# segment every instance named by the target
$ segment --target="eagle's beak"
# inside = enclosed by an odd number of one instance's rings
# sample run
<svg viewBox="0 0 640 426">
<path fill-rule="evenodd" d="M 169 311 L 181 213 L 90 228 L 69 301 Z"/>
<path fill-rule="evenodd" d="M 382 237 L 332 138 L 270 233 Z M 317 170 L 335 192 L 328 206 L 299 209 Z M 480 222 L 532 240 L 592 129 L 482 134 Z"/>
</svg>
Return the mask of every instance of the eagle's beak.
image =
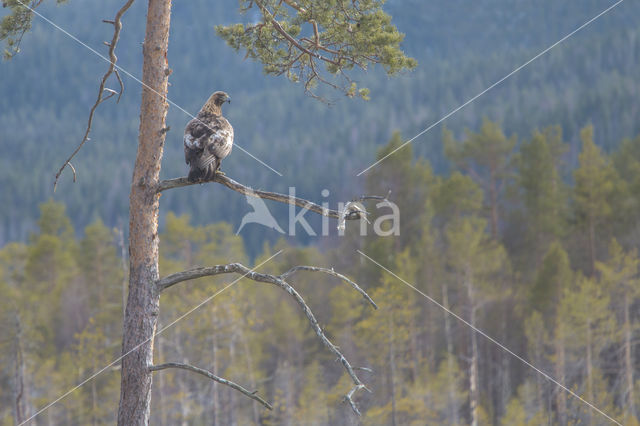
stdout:
<svg viewBox="0 0 640 426">
<path fill-rule="evenodd" d="M 231 98 L 229 97 L 227 97 L 226 102 L 228 102 L 230 105 L 231 101 Z"/>
</svg>

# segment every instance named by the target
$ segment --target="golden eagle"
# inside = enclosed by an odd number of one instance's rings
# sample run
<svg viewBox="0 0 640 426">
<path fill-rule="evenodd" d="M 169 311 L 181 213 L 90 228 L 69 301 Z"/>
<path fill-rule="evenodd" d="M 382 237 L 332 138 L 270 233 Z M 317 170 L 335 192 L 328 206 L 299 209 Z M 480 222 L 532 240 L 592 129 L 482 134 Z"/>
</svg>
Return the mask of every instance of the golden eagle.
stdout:
<svg viewBox="0 0 640 426">
<path fill-rule="evenodd" d="M 225 92 L 217 91 L 212 94 L 196 116 L 186 125 L 183 141 L 184 145 L 185 161 L 190 167 L 188 178 L 190 182 L 204 181 L 213 179 L 222 161 L 232 151 L 234 133 L 231 125 L 222 115 L 221 106 L 226 102 L 230 102 L 230 97 Z"/>
</svg>

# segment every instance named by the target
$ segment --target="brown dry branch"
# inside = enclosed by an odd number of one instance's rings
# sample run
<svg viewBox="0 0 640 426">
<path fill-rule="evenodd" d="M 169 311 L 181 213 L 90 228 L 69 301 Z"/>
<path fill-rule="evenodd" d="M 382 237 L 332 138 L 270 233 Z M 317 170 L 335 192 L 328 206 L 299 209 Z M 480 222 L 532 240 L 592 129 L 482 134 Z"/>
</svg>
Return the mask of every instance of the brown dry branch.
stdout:
<svg viewBox="0 0 640 426">
<path fill-rule="evenodd" d="M 156 283 L 156 289 L 158 293 L 178 283 L 207 276 L 211 276 L 229 273 L 236 273 L 254 281 L 275 285 L 289 294 L 300 306 L 307 317 L 311 326 L 321 341 L 339 360 L 352 380 L 354 387 L 345 396 L 345 401 L 349 403 L 354 412 L 359 415 L 361 414 L 352 398 L 355 392 L 361 389 L 368 390 L 355 373 L 354 369 L 339 349 L 327 338 L 312 311 L 303 298 L 285 279 L 298 271 L 321 272 L 336 276 L 351 285 L 362 294 L 365 299 L 375 307 L 376 305 L 366 292 L 345 276 L 337 273 L 332 269 L 304 266 L 297 266 L 280 275 L 275 275 L 256 272 L 239 263 L 196 268 L 172 274 L 160 279 Z"/>
<path fill-rule="evenodd" d="M 158 371 L 173 368 L 178 369 L 182 369 L 200 374 L 221 384 L 228 386 L 254 400 L 258 402 L 270 410 L 272 410 L 272 405 L 257 395 L 257 391 L 252 392 L 237 384 L 229 380 L 217 376 L 207 370 L 196 367 L 188 364 L 172 362 L 149 366 L 149 371 Z"/>
<path fill-rule="evenodd" d="M 297 206 L 318 214 L 329 217 L 339 219 L 340 221 L 349 220 L 355 220 L 366 217 L 367 212 L 355 203 L 359 201 L 376 200 L 387 200 L 390 193 L 386 197 L 365 195 L 355 198 L 345 206 L 343 211 L 328 209 L 308 200 L 279 193 L 261 190 L 255 190 L 236 181 L 221 173 L 217 173 L 213 179 L 208 181 L 191 182 L 185 177 L 164 180 L 159 182 L 157 188 L 157 193 L 170 189 L 209 182 L 215 182 L 223 185 L 239 193 L 256 198 L 261 198 Z"/>
<path fill-rule="evenodd" d="M 73 171 L 73 181 L 76 182 L 76 172 L 71 163 L 71 161 L 89 139 L 89 135 L 91 131 L 94 114 L 98 106 L 103 102 L 118 94 L 116 102 L 119 102 L 121 96 L 124 90 L 124 85 L 116 67 L 117 56 L 115 54 L 116 46 L 119 40 L 122 24 L 121 19 L 124 14 L 133 4 L 134 0 L 127 0 L 125 4 L 119 9 L 115 16 L 113 21 L 107 20 L 103 20 L 103 22 L 114 25 L 114 32 L 111 42 L 104 42 L 109 48 L 109 57 L 110 63 L 108 68 L 101 80 L 97 97 L 95 102 L 90 111 L 86 129 L 83 137 L 80 143 L 59 169 L 55 176 L 54 185 L 54 192 L 55 192 L 59 178 L 65 168 L 69 165 Z M 115 74 L 120 87 L 119 93 L 106 87 L 106 83 L 111 74 Z"/>
</svg>

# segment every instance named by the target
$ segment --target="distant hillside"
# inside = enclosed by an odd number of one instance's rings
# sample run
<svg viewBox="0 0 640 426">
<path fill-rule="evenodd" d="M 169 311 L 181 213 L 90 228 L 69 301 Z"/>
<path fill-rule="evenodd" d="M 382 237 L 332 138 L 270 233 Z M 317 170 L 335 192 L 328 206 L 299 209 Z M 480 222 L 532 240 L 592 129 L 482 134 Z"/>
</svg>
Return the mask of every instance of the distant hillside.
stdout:
<svg viewBox="0 0 640 426">
<path fill-rule="evenodd" d="M 237 149 L 222 166 L 231 177 L 253 186 L 285 192 L 295 184 L 299 195 L 319 199 L 322 188 L 331 189 L 330 202 L 334 204 L 359 194 L 364 180 L 354 175 L 374 161 L 376 148 L 387 142 L 394 129 L 411 137 L 613 3 L 593 0 L 579 2 L 483 0 L 472 4 L 458 0 L 435 2 L 388 0 L 387 7 L 401 31 L 406 32 L 405 50 L 420 62 L 417 70 L 392 80 L 375 71 L 362 76 L 363 84 L 372 89 L 372 101 L 352 101 L 333 95 L 338 101 L 330 107 L 305 96 L 301 88 L 281 79 L 263 76 L 260 68 L 223 44 L 214 34 L 213 25 L 240 20 L 235 6 L 202 0 L 174 4 L 169 62 L 173 70 L 169 97 L 187 110 L 195 113 L 211 91 L 224 88 L 234 100 L 225 113 L 236 128 L 236 142 L 284 174 L 280 178 Z M 126 92 L 119 104 L 105 103 L 99 108 L 91 140 L 74 162 L 79 180 L 74 185 L 67 171 L 55 195 L 51 192 L 55 171 L 80 140 L 105 62 L 40 19 L 35 18 L 33 31 L 25 37 L 20 55 L 1 64 L 0 97 L 0 179 L 2 208 L 0 212 L 0 243 L 25 238 L 34 227 L 38 204 L 52 197 L 65 203 L 77 230 L 99 216 L 110 226 L 126 224 L 130 175 L 136 148 L 140 85 L 125 76 Z M 466 127 L 476 129 L 483 116 L 502 122 L 507 132 L 528 138 L 533 129 L 560 123 L 573 150 L 577 153 L 578 129 L 590 122 L 595 125 L 595 141 L 609 151 L 623 139 L 639 133 L 638 110 L 640 63 L 640 3 L 626 2 L 443 123 L 458 134 Z M 208 185 L 164 194 L 163 211 L 190 212 L 196 224 L 224 220 L 236 225 L 248 208 L 243 198 L 219 186 Z M 112 17 L 119 1 L 73 2 L 62 6 L 44 5 L 39 11 L 99 51 L 106 50 L 100 43 L 110 37 L 111 28 L 99 21 Z M 120 65 L 139 77 L 144 6 L 140 1 L 127 13 L 118 55 Z M 171 127 L 165 151 L 163 177 L 185 175 L 181 141 L 182 130 L 189 117 L 172 106 L 168 120 Z M 448 170 L 441 149 L 441 125 L 414 142 L 414 152 L 429 159 L 438 173 Z M 263 240 L 278 237 L 258 227 L 247 234 L 248 247 L 260 247 Z"/>
</svg>

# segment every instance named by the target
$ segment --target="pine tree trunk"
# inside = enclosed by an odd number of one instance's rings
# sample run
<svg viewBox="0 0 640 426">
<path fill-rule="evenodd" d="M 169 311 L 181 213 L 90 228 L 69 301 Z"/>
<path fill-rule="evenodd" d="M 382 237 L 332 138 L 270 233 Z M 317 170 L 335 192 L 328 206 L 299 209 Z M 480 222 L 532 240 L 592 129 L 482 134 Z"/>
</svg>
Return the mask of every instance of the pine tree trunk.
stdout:
<svg viewBox="0 0 640 426">
<path fill-rule="evenodd" d="M 465 271 L 465 287 L 467 288 L 470 317 L 468 322 L 472 325 L 471 336 L 471 358 L 469 372 L 469 390 L 470 406 L 471 426 L 478 426 L 478 405 L 479 401 L 478 390 L 478 355 L 477 338 L 475 330 L 476 326 L 476 317 L 475 294 L 471 277 L 472 275 L 468 266 Z"/>
<path fill-rule="evenodd" d="M 490 191 L 491 225 L 491 233 L 493 238 L 497 241 L 498 239 L 498 226 L 499 222 L 498 201 L 498 192 L 496 179 L 494 170 L 491 170 L 490 181 Z"/>
<path fill-rule="evenodd" d="M 565 383 L 565 350 L 563 337 L 561 331 L 557 331 L 555 342 L 555 351 L 556 355 L 555 370 L 555 374 L 560 383 Z M 556 394 L 557 414 L 558 424 L 562 426 L 566 424 L 566 418 L 567 404 L 566 393 L 562 390 L 558 390 Z"/>
<path fill-rule="evenodd" d="M 22 337 L 20 317 L 16 311 L 15 316 L 15 326 L 16 332 L 14 344 L 14 372 L 13 395 L 13 413 L 16 424 L 21 424 L 25 418 L 24 405 L 25 397 L 24 374 L 24 362 L 22 352 Z"/>
<path fill-rule="evenodd" d="M 171 0 L 149 0 L 143 54 L 143 81 L 145 86 L 142 93 L 138 150 L 134 170 L 130 196 L 130 259 L 129 290 L 123 332 L 122 358 L 120 403 L 118 415 L 118 425 L 147 425 L 149 421 L 151 398 L 152 373 L 149 369 L 153 359 L 153 342 L 159 310 L 159 295 L 153 286 L 158 277 L 158 220 L 159 196 L 156 192 L 163 152 L 165 120 L 168 104 L 165 98 L 167 91 L 169 74 L 167 56 Z"/>
<path fill-rule="evenodd" d="M 418 339 L 417 334 L 418 334 L 414 316 L 411 316 L 409 321 L 410 347 L 412 363 L 412 369 L 413 381 L 416 382 L 419 380 L 419 360 L 422 359 L 421 355 L 418 351 Z"/>
<path fill-rule="evenodd" d="M 471 426 L 478 426 L 478 355 L 477 338 L 475 330 L 471 330 L 471 351 L 472 349 L 469 380 L 470 409 L 471 417 Z M 471 307 L 471 318 L 470 322 L 473 327 L 475 327 L 475 308 Z"/>
<path fill-rule="evenodd" d="M 168 424 L 167 419 L 167 404 L 165 395 L 166 385 L 165 374 L 158 374 L 158 387 L 159 391 L 158 396 L 158 418 L 159 422 L 157 424 L 160 426 L 165 426 Z M 164 351 L 165 341 L 163 337 L 158 337 L 157 344 L 158 342 L 158 350 L 157 352 L 159 360 L 163 361 L 165 360 Z M 159 321 L 157 327 L 161 329 L 163 327 Z"/>
<path fill-rule="evenodd" d="M 92 425 L 95 426 L 98 424 L 97 413 L 98 402 L 97 397 L 97 387 L 95 379 L 94 381 L 93 379 L 91 387 L 92 403 L 91 415 L 92 419 Z M 93 371 L 96 371 L 95 364 L 93 367 Z"/>
<path fill-rule="evenodd" d="M 396 389 L 395 387 L 396 369 L 395 351 L 394 344 L 393 321 L 393 316 L 394 315 L 390 314 L 389 319 L 389 351 L 390 373 L 391 405 L 391 414 L 392 426 L 397 426 L 398 424 L 396 416 Z"/>
<path fill-rule="evenodd" d="M 504 351 L 500 351 L 500 397 L 498 414 L 503 415 L 507 404 L 511 395 L 510 364 L 510 357 Z M 507 304 L 503 304 L 501 308 L 502 317 L 501 324 L 501 334 L 502 342 L 508 342 L 508 332 L 507 325 L 509 324 L 507 308 Z M 507 294 L 507 289 L 505 284 L 505 280 L 503 280 L 503 290 L 504 294 Z"/>
<path fill-rule="evenodd" d="M 212 353 L 213 363 L 212 370 L 214 374 L 218 374 L 219 368 L 218 357 L 218 350 L 217 332 L 218 328 L 217 319 L 217 311 L 214 311 L 212 321 L 213 334 L 212 339 Z M 212 399 L 213 411 L 213 426 L 220 426 L 220 398 L 219 394 L 220 392 L 218 384 L 214 382 L 213 385 Z"/>
<path fill-rule="evenodd" d="M 459 423 L 457 403 L 455 396 L 455 387 L 456 385 L 453 374 L 454 369 L 453 348 L 453 339 L 451 330 L 450 317 L 448 312 L 445 315 L 445 337 L 447 349 L 447 366 L 449 374 L 448 387 L 448 395 L 450 410 L 450 425 L 457 426 Z M 451 310 L 450 309 L 448 301 L 448 289 L 446 284 L 442 284 L 443 301 L 443 305 L 447 311 Z"/>
<path fill-rule="evenodd" d="M 183 374 L 176 374 L 175 379 L 180 397 L 179 409 L 180 415 L 180 426 L 188 426 L 191 415 L 191 405 L 189 401 L 190 396 L 189 387 L 186 383 L 187 377 Z M 181 329 L 177 328 L 174 332 L 174 347 L 180 358 L 183 363 L 188 364 L 190 359 L 185 355 L 182 343 L 184 340 Z"/>
<path fill-rule="evenodd" d="M 237 392 L 230 391 L 230 389 L 228 390 L 229 400 L 229 409 L 228 411 L 229 419 L 226 424 L 230 426 L 238 426 L 236 415 L 237 407 Z M 292 408 L 295 407 L 295 384 L 292 379 L 289 382 L 288 391 L 287 406 L 291 408 L 288 414 L 288 424 L 293 424 Z M 230 360 L 235 360 L 237 356 L 235 345 L 235 337 L 232 332 L 229 343 L 229 356 Z M 294 377 L 290 370 L 290 378 Z"/>
<path fill-rule="evenodd" d="M 250 382 L 251 388 L 254 389 L 258 389 L 256 380 L 253 368 L 253 362 L 250 348 L 249 347 L 248 340 L 244 331 L 241 331 L 240 338 L 242 343 L 246 361 L 247 365 L 247 370 Z M 254 424 L 259 424 L 260 416 L 257 404 L 251 404 L 252 408 L 252 412 Z"/>
<path fill-rule="evenodd" d="M 591 325 L 589 321 L 587 322 L 586 349 L 587 349 L 586 356 L 587 380 L 587 391 L 586 393 L 588 401 L 594 402 L 593 379 L 593 364 L 592 347 L 592 340 Z M 587 411 L 588 421 L 588 425 L 592 424 L 592 417 L 591 412 L 590 410 Z"/>
<path fill-rule="evenodd" d="M 472 282 L 470 269 L 468 266 L 465 271 L 465 286 L 467 289 L 467 296 L 469 300 L 469 322 L 472 328 L 471 333 L 471 363 L 469 367 L 469 409 L 471 416 L 471 426 L 478 426 L 478 342 L 475 330 L 476 326 L 476 300 Z"/>
<path fill-rule="evenodd" d="M 595 223 L 594 219 L 590 217 L 589 220 L 589 243 L 590 257 L 591 275 L 595 274 L 596 249 L 595 246 Z"/>
<path fill-rule="evenodd" d="M 624 324 L 623 328 L 624 340 L 624 350 L 625 354 L 624 359 L 625 364 L 624 369 L 627 388 L 626 392 L 627 411 L 630 417 L 637 418 L 634 395 L 633 359 L 632 354 L 632 337 L 630 317 L 630 303 L 628 291 L 624 296 Z"/>
</svg>

